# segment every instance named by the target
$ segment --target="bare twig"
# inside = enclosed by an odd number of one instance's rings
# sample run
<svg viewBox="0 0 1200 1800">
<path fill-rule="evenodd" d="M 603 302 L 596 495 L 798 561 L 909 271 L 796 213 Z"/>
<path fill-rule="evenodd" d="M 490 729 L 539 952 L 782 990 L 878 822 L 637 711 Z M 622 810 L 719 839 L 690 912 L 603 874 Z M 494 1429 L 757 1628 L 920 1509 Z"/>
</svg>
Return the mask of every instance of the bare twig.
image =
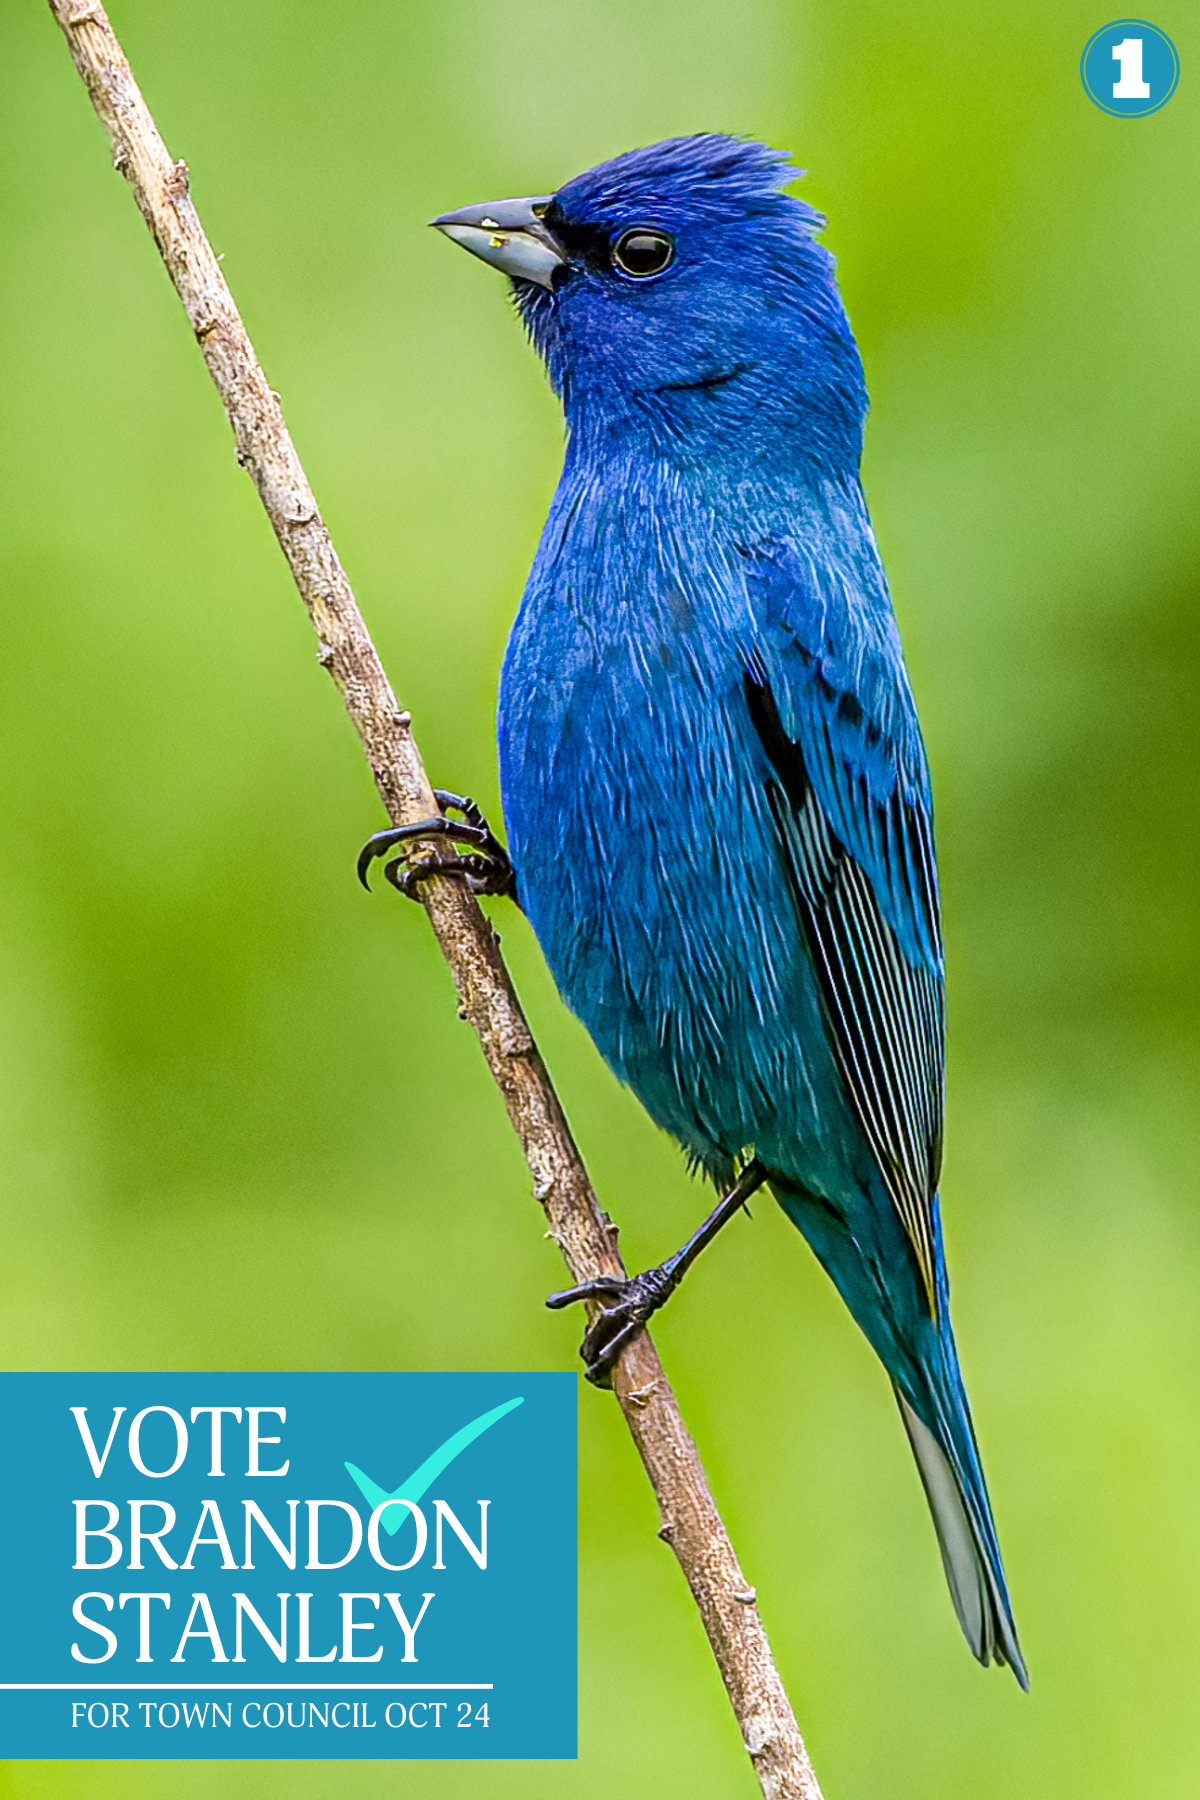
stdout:
<svg viewBox="0 0 1200 1800">
<path fill-rule="evenodd" d="M 428 777 L 363 621 L 283 419 L 190 198 L 186 165 L 171 160 L 103 9 L 89 0 L 48 0 L 111 143 L 115 166 L 125 175 L 161 253 L 233 428 L 239 461 L 252 477 L 318 636 L 320 660 L 336 683 L 360 736 L 380 795 L 393 824 L 409 823 L 437 811 Z M 654 1489 L 662 1517 L 661 1535 L 675 1553 L 695 1600 L 763 1792 L 773 1800 L 820 1800 L 819 1788 L 767 1642 L 766 1634 L 650 1337 L 644 1333 L 625 1350 L 614 1373 L 614 1391 Z M 420 893 L 458 989 L 461 1014 L 473 1025 L 525 1153 L 538 1199 L 575 1283 L 622 1268 L 613 1225 L 601 1211 L 500 955 L 496 936 L 463 882 L 436 877 L 421 884 Z"/>
</svg>

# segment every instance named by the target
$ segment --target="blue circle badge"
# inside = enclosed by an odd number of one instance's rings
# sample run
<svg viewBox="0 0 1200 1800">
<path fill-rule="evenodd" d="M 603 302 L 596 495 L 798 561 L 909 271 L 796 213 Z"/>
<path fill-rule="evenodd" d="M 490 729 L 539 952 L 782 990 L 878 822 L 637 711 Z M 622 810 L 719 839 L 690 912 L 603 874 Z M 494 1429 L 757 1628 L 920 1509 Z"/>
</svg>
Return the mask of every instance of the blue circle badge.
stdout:
<svg viewBox="0 0 1200 1800">
<path fill-rule="evenodd" d="M 1125 20 L 1107 25 L 1095 34 L 1087 44 L 1081 62 L 1081 79 L 1090 98 L 1101 109 L 1116 116 L 1141 117 L 1159 110 L 1171 97 L 1178 81 L 1179 59 L 1172 41 L 1159 28 L 1142 20 Z"/>
</svg>

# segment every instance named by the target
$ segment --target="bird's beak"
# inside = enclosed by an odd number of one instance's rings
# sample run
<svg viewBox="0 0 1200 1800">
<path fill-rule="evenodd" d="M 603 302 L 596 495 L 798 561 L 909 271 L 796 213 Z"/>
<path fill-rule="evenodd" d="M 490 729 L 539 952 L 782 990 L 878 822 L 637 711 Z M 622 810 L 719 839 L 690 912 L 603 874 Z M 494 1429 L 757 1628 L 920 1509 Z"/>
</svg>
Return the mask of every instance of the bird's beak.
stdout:
<svg viewBox="0 0 1200 1800">
<path fill-rule="evenodd" d="M 506 200 L 465 207 L 438 217 L 430 223 L 457 243 L 513 279 L 534 282 L 551 289 L 555 270 L 567 261 L 561 247 L 541 219 L 552 196 L 535 196 Z"/>
</svg>

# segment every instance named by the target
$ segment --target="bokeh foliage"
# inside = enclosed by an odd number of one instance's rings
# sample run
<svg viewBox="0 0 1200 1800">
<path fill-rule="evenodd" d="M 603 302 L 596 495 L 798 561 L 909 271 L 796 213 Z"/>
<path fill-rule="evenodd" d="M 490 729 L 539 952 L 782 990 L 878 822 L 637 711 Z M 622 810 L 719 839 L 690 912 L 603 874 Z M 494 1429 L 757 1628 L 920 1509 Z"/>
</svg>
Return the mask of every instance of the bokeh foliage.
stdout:
<svg viewBox="0 0 1200 1800">
<path fill-rule="evenodd" d="M 794 148 L 829 226 L 874 399 L 865 472 L 934 760 L 950 960 L 948 1230 L 959 1333 L 1034 1685 L 973 1665 L 955 1628 L 918 1486 L 883 1377 L 797 1236 L 766 1203 L 705 1260 L 657 1334 L 766 1616 L 828 1794 L 842 1800 L 1080 1800 L 1100 1792 L 1192 1800 L 1200 1778 L 1200 1231 L 1196 1203 L 1198 808 L 1198 129 L 1194 16 L 1155 14 L 1179 46 L 1184 76 L 1168 108 L 1141 122 L 1104 116 L 1083 95 L 1077 58 L 1103 17 L 1074 2 L 899 0 L 442 0 L 114 0 L 114 21 L 219 250 L 434 776 L 496 807 L 491 712 L 501 646 L 556 473 L 561 426 L 495 278 L 423 228 L 431 213 L 472 200 L 544 190 L 607 154 L 675 132 L 742 129 Z M 0 668 L 0 1097 L 5 1225 L 2 1361 L 9 1367 L 568 1367 L 578 1325 L 539 1306 L 560 1277 L 501 1110 L 419 913 L 354 885 L 353 852 L 382 817 L 182 317 L 44 6 L 6 0 L 0 20 L 0 581 L 6 626 Z M 578 1764 L 10 1764 L 0 1780 L 18 1800 L 242 1796 L 732 1796 L 754 1786 L 616 1409 L 582 1393 L 582 1731 Z M 522 921 L 504 914 L 505 947 L 630 1260 L 641 1266 L 681 1240 L 703 1198 L 558 1005 Z"/>
</svg>

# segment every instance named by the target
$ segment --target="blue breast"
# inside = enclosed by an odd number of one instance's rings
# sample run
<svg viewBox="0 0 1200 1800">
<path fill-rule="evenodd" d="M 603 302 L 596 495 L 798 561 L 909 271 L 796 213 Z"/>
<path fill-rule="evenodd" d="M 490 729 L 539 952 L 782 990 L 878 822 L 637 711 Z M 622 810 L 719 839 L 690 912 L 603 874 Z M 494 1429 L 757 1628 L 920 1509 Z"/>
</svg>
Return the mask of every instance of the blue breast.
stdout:
<svg viewBox="0 0 1200 1800">
<path fill-rule="evenodd" d="M 739 532 L 664 470 L 634 472 L 619 493 L 568 469 L 553 508 L 506 654 L 500 694 L 500 767 L 506 828 L 524 905 L 564 1000 L 585 1024 L 610 1066 L 696 1161 L 720 1181 L 747 1147 L 818 1194 L 838 1195 L 871 1179 L 861 1132 L 851 1114 L 827 1039 L 817 989 L 767 793 L 770 771 L 745 701 L 745 673 L 756 648 L 778 658 L 779 638 L 738 542 Z"/>
</svg>

